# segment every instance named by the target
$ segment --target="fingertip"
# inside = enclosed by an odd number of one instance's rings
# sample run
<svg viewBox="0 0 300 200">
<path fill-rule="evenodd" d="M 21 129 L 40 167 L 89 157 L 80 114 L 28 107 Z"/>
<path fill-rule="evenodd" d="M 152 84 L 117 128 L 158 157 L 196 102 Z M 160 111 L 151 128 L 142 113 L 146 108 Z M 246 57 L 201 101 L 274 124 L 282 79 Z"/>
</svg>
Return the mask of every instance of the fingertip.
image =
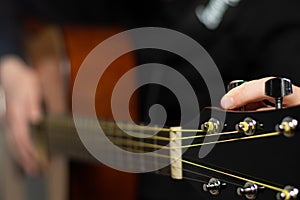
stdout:
<svg viewBox="0 0 300 200">
<path fill-rule="evenodd" d="M 234 106 L 234 101 L 233 97 L 226 95 L 221 99 L 221 104 L 222 108 L 227 109 L 232 109 Z"/>
</svg>

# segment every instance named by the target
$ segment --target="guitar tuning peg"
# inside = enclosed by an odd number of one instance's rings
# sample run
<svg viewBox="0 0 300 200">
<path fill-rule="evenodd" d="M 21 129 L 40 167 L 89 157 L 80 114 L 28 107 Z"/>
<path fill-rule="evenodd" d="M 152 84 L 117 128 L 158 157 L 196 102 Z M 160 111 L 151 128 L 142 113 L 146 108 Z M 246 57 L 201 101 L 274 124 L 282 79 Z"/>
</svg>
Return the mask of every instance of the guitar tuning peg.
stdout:
<svg viewBox="0 0 300 200">
<path fill-rule="evenodd" d="M 201 129 L 206 132 L 209 133 L 218 133 L 222 131 L 224 127 L 225 126 L 223 122 L 219 121 L 219 120 L 214 118 L 210 118 L 208 121 L 201 125 Z"/>
<path fill-rule="evenodd" d="M 277 193 L 276 199 L 279 200 L 286 200 L 284 199 L 296 200 L 298 196 L 299 192 L 300 191 L 296 188 L 292 186 L 288 185 L 284 188 L 285 192 L 281 192 Z M 287 196 L 287 192 L 289 196 L 288 198 Z"/>
<path fill-rule="evenodd" d="M 252 117 L 248 117 L 246 118 L 241 122 L 237 124 L 236 125 L 235 127 L 237 131 L 242 132 L 246 135 L 250 136 L 251 135 L 252 135 L 257 131 L 255 130 L 261 126 L 261 125 L 256 122 L 257 121 L 251 118 Z"/>
<path fill-rule="evenodd" d="M 203 185 L 203 190 L 205 191 L 209 191 L 209 193 L 215 196 L 219 195 L 221 191 L 225 186 L 226 188 L 226 183 L 222 183 L 219 179 L 213 178 L 211 178 L 208 183 Z"/>
<path fill-rule="evenodd" d="M 251 200 L 256 199 L 257 195 L 258 195 L 259 191 L 264 189 L 264 187 L 260 187 L 257 185 L 251 182 L 246 182 L 244 186 L 237 189 L 237 193 L 239 196 L 243 196 L 244 195 L 247 199 Z"/>
<path fill-rule="evenodd" d="M 247 81 L 241 80 L 234 80 L 230 82 L 227 86 L 227 92 L 236 87 L 241 85 Z"/>
<path fill-rule="evenodd" d="M 292 88 L 292 84 L 290 80 L 286 78 L 282 78 L 276 77 L 278 78 L 273 78 L 265 82 L 265 95 L 272 97 L 275 99 L 275 108 L 277 109 L 281 109 L 282 107 L 282 105 L 283 97 L 289 95 L 293 93 Z"/>
<path fill-rule="evenodd" d="M 281 133 L 285 136 L 289 138 L 294 136 L 295 135 L 295 131 L 298 125 L 298 121 L 296 119 L 289 117 L 285 117 L 282 121 L 281 123 L 276 125 L 275 129 Z"/>
</svg>

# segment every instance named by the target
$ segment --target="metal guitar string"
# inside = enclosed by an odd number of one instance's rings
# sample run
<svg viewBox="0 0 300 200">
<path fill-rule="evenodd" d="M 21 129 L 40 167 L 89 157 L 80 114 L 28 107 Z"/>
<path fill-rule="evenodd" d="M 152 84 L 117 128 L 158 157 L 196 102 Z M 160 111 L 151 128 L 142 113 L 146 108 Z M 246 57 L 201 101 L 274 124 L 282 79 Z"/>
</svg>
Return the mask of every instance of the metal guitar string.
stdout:
<svg viewBox="0 0 300 200">
<path fill-rule="evenodd" d="M 289 195 L 288 191 L 281 188 L 270 185 L 239 176 L 209 167 L 186 160 L 182 159 L 181 158 L 181 162 L 197 167 L 211 171 L 220 174 L 224 175 L 244 181 L 252 182 L 253 183 L 270 189 L 284 193 L 286 196 L 290 196 Z M 250 139 L 253 139 L 267 137 L 276 136 L 282 134 L 279 132 L 275 132 L 271 133 L 268 133 L 257 135 L 243 137 L 239 138 L 235 138 L 223 140 L 212 142 L 202 143 L 189 145 L 178 147 L 176 148 L 189 148 L 199 146 L 209 145 L 213 144 L 224 143 L 235 141 Z M 148 143 L 144 141 L 141 142 L 137 141 L 132 141 L 129 143 L 125 143 L 128 145 L 136 145 L 140 147 L 161 148 L 171 149 L 172 148 L 168 147 L 161 145 L 153 145 L 152 143 Z M 232 132 L 227 132 L 211 134 L 196 136 L 190 136 L 186 138 L 184 137 L 178 139 L 184 140 L 182 139 L 191 139 L 196 137 L 215 136 L 219 134 L 228 134 L 235 133 L 238 131 L 230 131 Z M 149 130 L 154 130 L 171 131 L 172 129 L 168 129 L 164 128 L 162 129 L 157 127 L 153 127 L 153 129 L 150 127 L 146 129 Z M 120 138 L 112 138 L 118 143 L 125 144 L 121 142 L 125 140 L 121 138 Z M 187 132 L 195 132 L 195 130 L 189 129 L 184 129 L 180 131 Z M 161 156 L 165 157 L 167 155 L 155 155 L 161 157 Z M 156 139 L 161 139 L 163 138 L 159 136 L 155 136 L 159 138 Z M 197 131 L 202 132 L 202 129 Z M 167 158 L 171 158 L 168 155 Z M 177 147 L 172 147 L 175 148 Z"/>
<path fill-rule="evenodd" d="M 285 199 L 289 199 L 290 194 L 289 193 L 287 190 L 274 186 L 273 186 L 269 184 L 263 183 L 259 181 L 251 180 L 250 178 L 246 178 L 236 175 L 226 172 L 210 167 L 200 164 L 189 161 L 184 159 L 180 159 L 181 162 L 194 166 L 200 168 L 210 171 L 220 174 L 230 177 L 247 182 L 251 182 L 253 183 L 275 191 L 281 192 L 285 194 L 287 198 Z M 170 156 L 153 153 L 155 157 L 156 156 L 168 158 L 170 159 Z M 220 179 L 222 181 L 230 183 L 233 185 L 239 186 L 241 185 L 231 182 L 230 182 Z M 183 177 L 188 179 L 191 177 Z M 203 176 L 201 173 L 198 174 L 201 176 Z M 206 176 L 204 176 L 204 177 L 208 177 Z M 202 182 L 201 179 L 200 182 Z"/>
</svg>

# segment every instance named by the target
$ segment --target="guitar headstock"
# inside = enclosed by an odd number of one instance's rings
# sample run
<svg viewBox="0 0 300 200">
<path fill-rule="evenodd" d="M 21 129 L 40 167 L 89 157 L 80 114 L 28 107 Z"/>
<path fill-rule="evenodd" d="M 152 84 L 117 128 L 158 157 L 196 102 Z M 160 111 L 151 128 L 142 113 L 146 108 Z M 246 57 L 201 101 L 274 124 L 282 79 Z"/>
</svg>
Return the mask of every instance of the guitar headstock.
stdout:
<svg viewBox="0 0 300 200">
<path fill-rule="evenodd" d="M 224 199 L 241 196 L 250 199 L 297 199 L 300 176 L 296 159 L 300 154 L 300 150 L 299 146 L 300 142 L 300 127 L 298 123 L 300 122 L 300 106 L 296 106 L 287 108 L 267 110 L 263 111 L 227 111 L 216 108 L 207 108 L 202 111 L 201 116 L 202 127 L 207 133 L 203 140 L 195 140 L 192 145 L 199 144 L 198 148 L 191 147 L 182 157 L 194 163 L 194 167 L 189 163 L 182 167 L 194 172 L 193 178 L 199 177 L 204 183 L 201 189 L 207 192 L 208 196 L 217 196 L 217 198 Z M 199 151 L 206 146 L 213 146 L 212 150 L 206 157 L 202 158 L 199 155 Z M 226 114 L 225 121 L 219 121 L 218 116 L 222 116 Z M 210 116 L 213 110 L 214 116 Z M 211 133 L 214 137 L 209 137 Z"/>
</svg>

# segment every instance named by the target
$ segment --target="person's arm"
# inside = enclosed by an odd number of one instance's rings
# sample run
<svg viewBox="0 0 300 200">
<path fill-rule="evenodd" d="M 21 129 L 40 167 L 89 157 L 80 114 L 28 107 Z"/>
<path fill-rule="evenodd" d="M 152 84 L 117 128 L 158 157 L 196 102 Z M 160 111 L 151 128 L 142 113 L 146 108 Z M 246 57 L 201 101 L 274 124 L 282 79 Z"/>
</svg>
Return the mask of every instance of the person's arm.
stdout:
<svg viewBox="0 0 300 200">
<path fill-rule="evenodd" d="M 21 5 L 21 1 L 11 0 L 0 0 L 0 25 L 1 29 L 0 34 L 0 75 L 1 85 L 5 93 L 6 109 L 5 114 L 6 136 L 9 147 L 16 160 L 28 174 L 36 174 L 38 171 L 37 156 L 30 137 L 29 130 L 29 124 L 35 122 L 41 118 L 41 114 L 40 101 L 41 97 L 37 75 L 35 73 L 25 62 L 22 45 L 21 13 L 19 9 Z"/>
<path fill-rule="evenodd" d="M 33 175 L 38 172 L 37 155 L 32 143 L 29 132 L 29 124 L 36 122 L 42 118 L 40 105 L 41 95 L 37 76 L 33 70 L 27 66 L 24 61 L 17 56 L 3 56 L 0 61 L 0 74 L 1 84 L 5 93 L 6 109 L 6 134 L 9 146 L 17 162 L 22 166 L 26 173 Z"/>
<path fill-rule="evenodd" d="M 261 102 L 263 100 L 267 100 L 272 101 L 274 100 L 270 97 L 269 97 L 264 94 L 264 90 L 265 82 L 271 78 L 272 77 L 266 77 L 268 78 L 264 78 L 247 82 L 231 90 L 226 94 L 225 94 L 221 100 L 221 104 L 222 108 L 227 109 L 234 109 L 238 108 L 242 106 L 246 106 L 250 104 Z M 287 107 L 288 106 L 300 105 L 300 87 L 293 85 L 293 94 L 284 97 L 283 102 L 283 106 Z M 260 106 L 263 106 L 265 104 L 259 103 Z"/>
</svg>

